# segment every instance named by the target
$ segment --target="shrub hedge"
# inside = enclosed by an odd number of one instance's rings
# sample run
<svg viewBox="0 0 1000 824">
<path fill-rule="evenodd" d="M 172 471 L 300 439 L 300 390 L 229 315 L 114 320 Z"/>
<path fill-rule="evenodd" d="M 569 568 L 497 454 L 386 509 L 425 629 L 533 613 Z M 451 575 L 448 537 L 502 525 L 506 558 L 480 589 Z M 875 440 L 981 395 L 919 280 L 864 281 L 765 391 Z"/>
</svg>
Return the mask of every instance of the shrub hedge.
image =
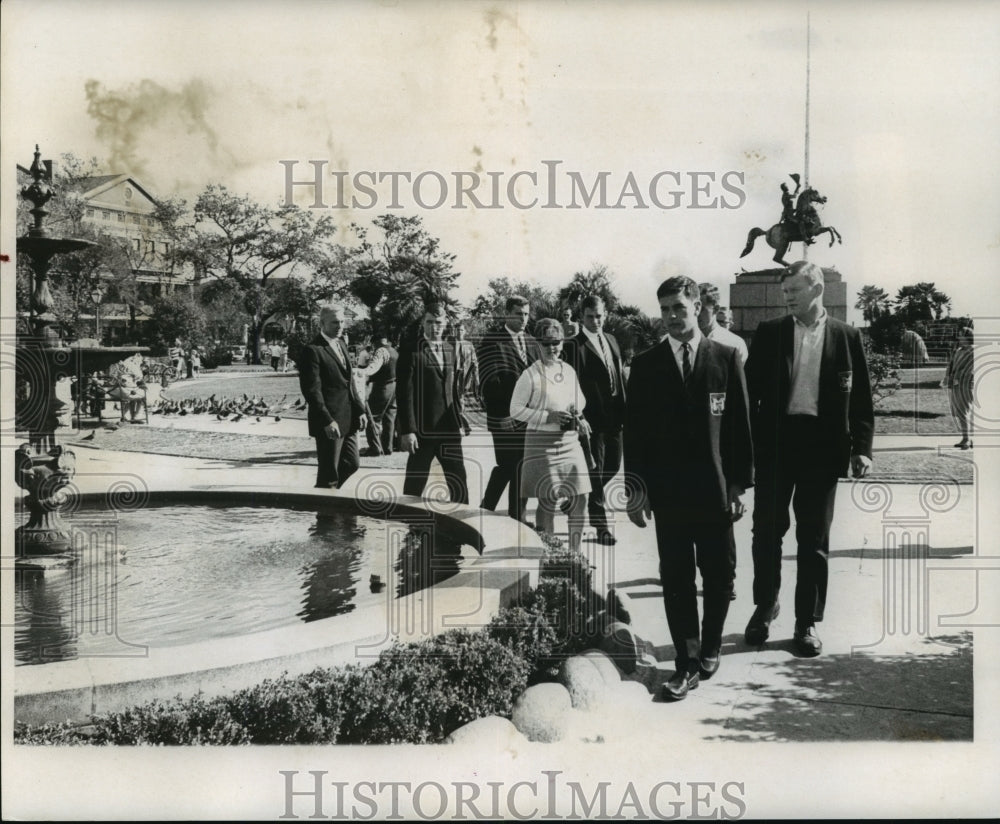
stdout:
<svg viewBox="0 0 1000 824">
<path fill-rule="evenodd" d="M 600 631 L 606 604 L 592 589 L 592 571 L 583 554 L 566 550 L 558 540 L 544 535 L 548 549 L 538 585 L 518 605 L 501 610 L 481 632 L 458 629 L 418 642 L 394 645 L 369 666 L 321 668 L 297 677 L 284 676 L 214 699 L 202 696 L 150 702 L 93 718 L 90 724 L 15 725 L 15 741 L 24 744 L 116 744 L 179 745 L 184 744 L 437 743 L 467 722 L 490 715 L 510 716 L 514 702 L 528 684 L 554 677 L 561 660 L 592 645 Z"/>
</svg>

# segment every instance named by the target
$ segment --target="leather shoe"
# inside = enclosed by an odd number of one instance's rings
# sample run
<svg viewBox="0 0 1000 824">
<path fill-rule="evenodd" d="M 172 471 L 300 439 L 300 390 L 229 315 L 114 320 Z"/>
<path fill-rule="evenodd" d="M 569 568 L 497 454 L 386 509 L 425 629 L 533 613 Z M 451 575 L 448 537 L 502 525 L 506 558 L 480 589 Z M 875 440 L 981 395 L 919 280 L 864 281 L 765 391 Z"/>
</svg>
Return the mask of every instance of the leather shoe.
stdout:
<svg viewBox="0 0 1000 824">
<path fill-rule="evenodd" d="M 700 660 L 699 673 L 701 677 L 707 680 L 713 676 L 718 671 L 720 664 L 720 652 L 716 652 L 711 654 L 703 654 Z"/>
<path fill-rule="evenodd" d="M 770 623 L 780 614 L 780 605 L 776 602 L 770 606 L 758 605 L 750 619 L 745 630 L 745 642 L 751 646 L 759 646 L 766 642 L 769 636 Z"/>
<path fill-rule="evenodd" d="M 596 538 L 597 542 L 607 546 L 615 545 L 617 541 L 614 535 L 609 530 L 600 530 L 597 534 Z"/>
<path fill-rule="evenodd" d="M 801 656 L 812 657 L 819 655 L 822 651 L 822 643 L 818 636 L 814 625 L 797 623 L 793 638 L 796 650 Z"/>
<path fill-rule="evenodd" d="M 678 701 L 684 699 L 688 692 L 698 687 L 700 677 L 697 671 L 690 673 L 683 671 L 677 671 L 671 679 L 664 683 L 662 692 L 664 700 L 673 701 Z"/>
</svg>

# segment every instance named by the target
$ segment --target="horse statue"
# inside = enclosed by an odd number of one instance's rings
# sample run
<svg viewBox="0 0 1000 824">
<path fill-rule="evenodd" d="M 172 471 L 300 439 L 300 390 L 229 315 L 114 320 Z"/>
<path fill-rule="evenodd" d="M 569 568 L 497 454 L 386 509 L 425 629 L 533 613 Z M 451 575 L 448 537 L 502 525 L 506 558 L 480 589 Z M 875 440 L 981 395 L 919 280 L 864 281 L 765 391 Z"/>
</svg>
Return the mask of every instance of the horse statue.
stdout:
<svg viewBox="0 0 1000 824">
<path fill-rule="evenodd" d="M 811 244 L 818 235 L 829 233 L 831 247 L 835 242 L 842 243 L 841 234 L 832 226 L 823 226 L 814 204 L 824 204 L 828 199 L 813 188 L 807 187 L 799 194 L 796 204 L 794 216 L 790 219 L 784 216 L 781 222 L 773 225 L 766 231 L 758 227 L 751 229 L 748 235 L 747 243 L 741 255 L 743 258 L 751 252 L 758 237 L 764 236 L 768 245 L 776 251 L 773 260 L 785 266 L 790 265 L 784 258 L 790 244 L 796 242 Z"/>
</svg>

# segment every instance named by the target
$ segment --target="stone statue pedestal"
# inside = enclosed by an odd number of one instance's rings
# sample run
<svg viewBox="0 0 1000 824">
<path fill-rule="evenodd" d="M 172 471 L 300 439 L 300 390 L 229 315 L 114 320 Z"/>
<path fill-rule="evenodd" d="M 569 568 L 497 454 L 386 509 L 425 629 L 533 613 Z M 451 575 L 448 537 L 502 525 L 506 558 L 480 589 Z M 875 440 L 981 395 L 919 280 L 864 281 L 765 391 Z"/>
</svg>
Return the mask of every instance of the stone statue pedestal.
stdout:
<svg viewBox="0 0 1000 824">
<path fill-rule="evenodd" d="M 736 283 L 730 285 L 729 305 L 733 314 L 732 331 L 746 338 L 751 337 L 760 322 L 788 314 L 781 292 L 781 275 L 786 271 L 783 267 L 736 274 Z M 847 306 L 847 286 L 837 269 L 822 267 L 825 282 L 823 302 L 830 316 L 846 322 Z"/>
</svg>

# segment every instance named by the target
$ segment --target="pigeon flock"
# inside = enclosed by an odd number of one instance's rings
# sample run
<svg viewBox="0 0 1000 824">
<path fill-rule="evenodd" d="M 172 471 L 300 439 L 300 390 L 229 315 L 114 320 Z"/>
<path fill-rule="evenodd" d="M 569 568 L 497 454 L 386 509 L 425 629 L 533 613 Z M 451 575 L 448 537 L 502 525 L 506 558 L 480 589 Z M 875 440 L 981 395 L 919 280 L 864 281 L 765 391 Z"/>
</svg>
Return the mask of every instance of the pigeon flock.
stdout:
<svg viewBox="0 0 1000 824">
<path fill-rule="evenodd" d="M 248 418 L 252 418 L 259 422 L 267 418 L 273 417 L 275 421 L 280 421 L 282 412 L 303 410 L 307 407 L 304 398 L 300 398 L 296 401 L 289 401 L 287 394 L 275 403 L 271 403 L 259 396 L 249 396 L 244 393 L 241 398 L 217 398 L 214 394 L 207 398 L 187 398 L 179 400 L 163 399 L 154 407 L 150 408 L 150 414 L 173 415 L 183 416 L 193 414 L 214 415 L 217 420 L 236 422 Z"/>
</svg>

